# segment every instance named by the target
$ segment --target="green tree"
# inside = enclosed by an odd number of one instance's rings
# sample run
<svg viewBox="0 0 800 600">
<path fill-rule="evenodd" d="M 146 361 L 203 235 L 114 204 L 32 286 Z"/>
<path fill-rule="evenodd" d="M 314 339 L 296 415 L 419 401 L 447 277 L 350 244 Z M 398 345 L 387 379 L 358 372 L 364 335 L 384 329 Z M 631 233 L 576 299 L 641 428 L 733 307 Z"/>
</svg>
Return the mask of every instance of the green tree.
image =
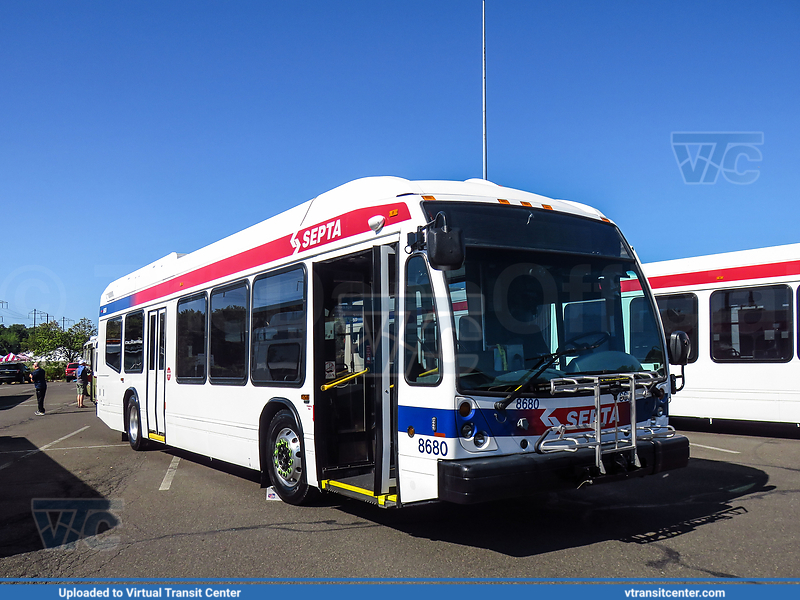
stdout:
<svg viewBox="0 0 800 600">
<path fill-rule="evenodd" d="M 67 330 L 63 332 L 63 340 L 62 351 L 67 361 L 73 361 L 82 356 L 84 344 L 93 336 L 97 334 L 97 329 L 92 321 L 86 318 L 83 318 Z"/>
<path fill-rule="evenodd" d="M 29 335 L 29 329 L 24 325 L 18 324 L 14 324 L 8 327 L 0 324 L 0 355 L 5 355 L 10 353 L 19 354 L 27 348 L 27 343 Z"/>
<path fill-rule="evenodd" d="M 84 318 L 67 330 L 64 330 L 54 321 L 37 326 L 29 339 L 29 348 L 35 355 L 49 357 L 70 362 L 74 361 L 81 356 L 84 343 L 89 340 L 92 335 L 96 335 L 97 330 L 92 321 Z"/>
<path fill-rule="evenodd" d="M 58 359 L 62 359 L 56 354 L 63 344 L 63 331 L 56 321 L 42 323 L 34 329 L 28 341 L 28 348 L 34 355 L 44 357 L 52 357 Z"/>
</svg>

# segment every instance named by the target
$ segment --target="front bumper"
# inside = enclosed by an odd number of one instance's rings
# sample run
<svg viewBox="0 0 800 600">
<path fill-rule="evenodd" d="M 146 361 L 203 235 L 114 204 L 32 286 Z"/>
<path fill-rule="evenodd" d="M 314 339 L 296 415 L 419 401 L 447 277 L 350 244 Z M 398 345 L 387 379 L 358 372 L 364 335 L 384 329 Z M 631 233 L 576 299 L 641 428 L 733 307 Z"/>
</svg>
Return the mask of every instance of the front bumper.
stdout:
<svg viewBox="0 0 800 600">
<path fill-rule="evenodd" d="M 607 475 L 600 475 L 596 466 L 594 449 L 585 448 L 572 452 L 558 452 L 546 454 L 531 453 L 451 461 L 439 461 L 439 499 L 460 504 L 470 504 L 529 495 L 539 492 L 574 487 L 585 481 L 600 483 L 649 475 L 687 466 L 689 457 L 689 441 L 685 436 L 675 435 L 668 438 L 656 438 L 638 441 L 636 445 L 641 467 L 633 467 L 629 458 L 633 451 L 604 455 L 603 460 Z"/>
</svg>

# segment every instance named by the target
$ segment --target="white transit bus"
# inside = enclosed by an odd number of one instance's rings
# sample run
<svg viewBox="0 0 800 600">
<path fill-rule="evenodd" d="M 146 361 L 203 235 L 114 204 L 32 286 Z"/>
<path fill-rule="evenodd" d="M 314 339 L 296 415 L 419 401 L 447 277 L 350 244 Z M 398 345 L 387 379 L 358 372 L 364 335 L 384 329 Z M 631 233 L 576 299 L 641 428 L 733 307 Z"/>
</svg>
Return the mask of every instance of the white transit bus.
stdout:
<svg viewBox="0 0 800 600">
<path fill-rule="evenodd" d="M 660 472 L 688 464 L 688 441 L 668 425 L 668 408 L 676 380 L 669 374 L 668 355 L 679 365 L 686 353 L 685 337 L 677 333 L 666 343 L 654 302 L 635 255 L 615 225 L 592 207 L 506 188 L 484 181 L 410 181 L 390 176 L 356 180 L 191 254 L 173 253 L 110 284 L 101 296 L 97 363 L 97 415 L 112 428 L 125 433 L 135 451 L 150 443 L 161 443 L 260 471 L 264 487 L 271 485 L 285 502 L 299 504 L 317 490 L 335 492 L 390 508 L 434 500 L 469 503 Z"/>
<path fill-rule="evenodd" d="M 655 294 L 666 333 L 680 329 L 691 338 L 691 350 L 686 368 L 687 384 L 671 405 L 672 416 L 791 423 L 800 424 L 800 366 L 797 322 L 800 275 L 800 244 L 787 245 L 644 264 L 645 273 Z"/>
<path fill-rule="evenodd" d="M 92 335 L 88 341 L 84 343 L 82 350 L 82 358 L 86 361 L 90 368 L 94 371 L 97 361 L 96 355 L 98 342 L 96 335 Z"/>
</svg>

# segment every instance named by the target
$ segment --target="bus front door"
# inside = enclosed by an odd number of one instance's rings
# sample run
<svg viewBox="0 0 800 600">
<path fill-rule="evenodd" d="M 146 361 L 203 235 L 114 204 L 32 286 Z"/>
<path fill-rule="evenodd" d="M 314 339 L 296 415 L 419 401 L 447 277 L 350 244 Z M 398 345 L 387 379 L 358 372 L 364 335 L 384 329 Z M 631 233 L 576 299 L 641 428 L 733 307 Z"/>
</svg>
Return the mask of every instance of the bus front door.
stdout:
<svg viewBox="0 0 800 600">
<path fill-rule="evenodd" d="M 396 501 L 393 449 L 394 393 L 394 309 L 396 290 L 396 248 L 387 245 L 318 264 L 314 266 L 315 354 L 315 434 L 320 480 L 325 489 L 386 505 Z"/>
<path fill-rule="evenodd" d="M 148 431 L 148 438 L 165 443 L 165 397 L 166 379 L 165 374 L 166 352 L 166 309 L 162 308 L 148 312 L 147 377 L 147 390 L 146 407 Z"/>
</svg>

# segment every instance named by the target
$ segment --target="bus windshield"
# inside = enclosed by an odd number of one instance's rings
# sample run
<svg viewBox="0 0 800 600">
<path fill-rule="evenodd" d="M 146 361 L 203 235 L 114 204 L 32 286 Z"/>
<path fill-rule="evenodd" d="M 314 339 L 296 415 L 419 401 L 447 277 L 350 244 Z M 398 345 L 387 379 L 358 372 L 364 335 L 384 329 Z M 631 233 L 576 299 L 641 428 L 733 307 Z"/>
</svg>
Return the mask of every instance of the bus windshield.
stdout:
<svg viewBox="0 0 800 600">
<path fill-rule="evenodd" d="M 458 387 L 462 391 L 505 395 L 525 384 L 525 388 L 536 394 L 548 393 L 550 379 L 588 375 L 645 372 L 666 373 L 663 339 L 651 299 L 642 290 L 643 277 L 624 240 L 613 225 L 557 213 L 549 225 L 560 231 L 548 230 L 546 240 L 529 231 L 531 221 L 550 217 L 531 210 L 505 211 L 507 226 L 497 227 L 499 216 L 492 206 L 490 218 L 465 220 L 457 208 L 447 210 L 447 224 L 464 228 L 467 256 L 461 269 L 446 272 L 457 340 Z M 546 245 L 549 238 L 558 248 L 536 247 Z M 586 236 L 602 244 L 587 245 Z M 585 237 L 576 236 L 575 229 L 581 230 Z"/>
</svg>

